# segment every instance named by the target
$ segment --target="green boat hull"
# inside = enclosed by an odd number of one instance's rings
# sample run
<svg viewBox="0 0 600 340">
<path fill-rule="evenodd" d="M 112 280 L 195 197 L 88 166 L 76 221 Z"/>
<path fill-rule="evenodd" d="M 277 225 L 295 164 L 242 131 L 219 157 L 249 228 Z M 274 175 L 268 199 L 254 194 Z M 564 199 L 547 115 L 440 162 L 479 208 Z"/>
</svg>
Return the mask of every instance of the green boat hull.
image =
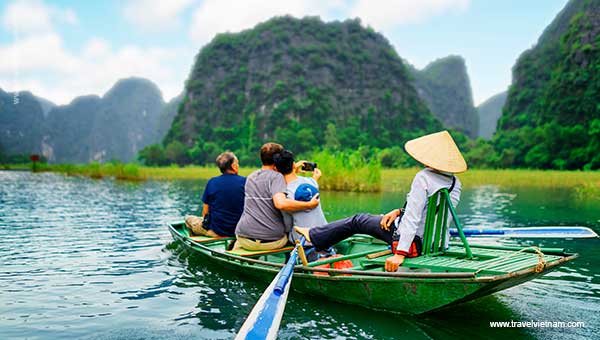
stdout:
<svg viewBox="0 0 600 340">
<path fill-rule="evenodd" d="M 524 256 L 522 260 L 514 255 L 508 261 L 534 264 L 503 272 L 497 270 L 484 268 L 478 272 L 467 268 L 450 268 L 438 265 L 428 267 L 427 259 L 412 262 L 408 258 L 403 267 L 410 269 L 403 273 L 385 273 L 379 264 L 386 260 L 384 256 L 370 261 L 363 258 L 352 258 L 353 263 L 368 262 L 352 270 L 319 269 L 296 266 L 291 287 L 293 291 L 342 303 L 361 306 L 372 309 L 405 314 L 418 314 L 436 310 L 491 294 L 536 278 L 547 273 L 562 264 L 576 258 L 577 254 L 567 254 L 547 256 L 549 260 L 541 272 L 536 272 L 535 263 L 535 254 L 529 254 L 533 256 L 530 262 Z M 266 260 L 237 256 L 225 252 L 226 241 L 199 243 L 195 242 L 188 237 L 181 223 L 171 224 L 169 229 L 175 240 L 182 242 L 186 248 L 203 257 L 216 267 L 225 269 L 249 279 L 267 283 L 273 279 L 285 261 L 285 257 L 266 256 Z M 384 250 L 387 246 L 375 243 L 361 246 L 374 252 Z M 482 247 L 489 254 L 492 250 Z M 459 263 L 467 263 L 463 260 L 455 260 Z M 444 260 L 437 256 L 436 261 Z M 510 263 L 501 265 L 510 267 Z"/>
</svg>

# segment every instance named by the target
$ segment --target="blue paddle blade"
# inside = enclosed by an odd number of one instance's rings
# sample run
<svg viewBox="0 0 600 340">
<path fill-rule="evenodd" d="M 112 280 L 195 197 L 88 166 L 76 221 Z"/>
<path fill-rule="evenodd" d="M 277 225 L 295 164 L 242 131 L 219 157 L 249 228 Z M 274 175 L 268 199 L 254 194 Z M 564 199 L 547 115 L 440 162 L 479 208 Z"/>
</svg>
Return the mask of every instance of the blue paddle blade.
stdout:
<svg viewBox="0 0 600 340">
<path fill-rule="evenodd" d="M 289 260 L 276 276 L 254 307 L 239 331 L 235 339 L 238 340 L 251 340 L 276 339 L 280 324 L 286 304 L 293 275 L 293 270 L 298 257 L 298 244 L 291 253 Z M 299 245 L 304 245 L 304 237 L 301 237 Z"/>
<path fill-rule="evenodd" d="M 571 226 L 545 226 L 543 227 L 533 227 L 511 228 L 484 229 L 474 228 L 467 228 L 463 229 L 465 236 L 469 237 L 476 236 L 501 237 L 516 238 L 597 238 L 598 236 L 594 231 L 587 227 Z M 450 232 L 451 236 L 459 236 L 457 229 L 451 229 Z"/>
<path fill-rule="evenodd" d="M 281 275 L 281 271 L 271 283 L 254 307 L 239 331 L 235 339 L 240 340 L 276 339 L 278 332 L 280 323 L 285 307 L 290 286 L 288 283 L 284 288 L 282 294 L 278 295 L 275 292 L 275 286 Z"/>
</svg>

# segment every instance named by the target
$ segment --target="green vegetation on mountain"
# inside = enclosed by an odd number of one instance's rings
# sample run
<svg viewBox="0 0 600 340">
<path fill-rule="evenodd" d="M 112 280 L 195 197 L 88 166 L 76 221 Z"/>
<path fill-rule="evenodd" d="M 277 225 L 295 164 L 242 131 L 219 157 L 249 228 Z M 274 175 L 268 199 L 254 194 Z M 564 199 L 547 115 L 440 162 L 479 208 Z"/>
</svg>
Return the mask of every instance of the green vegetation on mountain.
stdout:
<svg viewBox="0 0 600 340">
<path fill-rule="evenodd" d="M 491 139 L 496 129 L 498 120 L 502 114 L 502 110 L 509 92 L 505 91 L 491 97 L 477 107 L 479 118 L 479 137 L 486 139 Z"/>
<path fill-rule="evenodd" d="M 412 86 L 411 76 L 391 45 L 382 35 L 362 26 L 357 19 L 324 24 L 319 18 L 296 19 L 289 17 L 278 17 L 258 25 L 253 29 L 234 34 L 219 34 L 199 52 L 185 88 L 185 96 L 172 126 L 162 144 L 148 147 L 139 156 L 148 164 L 161 164 L 173 162 L 184 164 L 192 163 L 199 164 L 212 163 L 219 153 L 227 149 L 236 152 L 242 164 L 257 164 L 257 150 L 263 142 L 273 140 L 281 143 L 296 153 L 304 153 L 315 149 L 326 148 L 335 152 L 363 147 L 371 151 L 401 145 L 407 140 L 426 133 L 442 129 L 441 123 L 433 116 Z"/>
<path fill-rule="evenodd" d="M 474 107 L 471 86 L 464 59 L 459 56 L 450 56 L 433 61 L 422 70 L 418 70 L 411 66 L 407 65 L 414 78 L 414 83 L 419 95 L 426 103 L 428 107 L 435 116 L 440 119 L 446 128 L 460 131 L 473 138 L 478 137 L 479 121 L 479 117 Z"/>
<path fill-rule="evenodd" d="M 513 69 L 513 83 L 509 91 L 503 114 L 498 123 L 498 131 L 493 141 L 498 164 L 522 167 L 569 169 L 600 169 L 600 105 L 598 101 L 600 93 L 600 1 L 580 0 L 571 0 L 541 36 L 536 46 L 522 54 Z"/>
</svg>

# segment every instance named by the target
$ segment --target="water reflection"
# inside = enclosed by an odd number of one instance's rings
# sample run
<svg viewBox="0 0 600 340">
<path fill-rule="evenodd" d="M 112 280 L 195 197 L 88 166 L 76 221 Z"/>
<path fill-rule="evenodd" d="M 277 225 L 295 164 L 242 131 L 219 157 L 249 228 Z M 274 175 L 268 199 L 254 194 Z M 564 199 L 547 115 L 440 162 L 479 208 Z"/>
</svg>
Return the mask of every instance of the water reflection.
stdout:
<svg viewBox="0 0 600 340">
<path fill-rule="evenodd" d="M 127 338 L 180 339 L 197 338 L 230 339 L 241 325 L 267 284 L 242 279 L 235 273 L 217 268 L 173 242 L 166 228 L 167 223 L 187 213 L 199 213 L 204 181 L 146 182 L 124 182 L 109 180 L 93 180 L 56 175 L 0 171 L 0 329 L 4 338 L 46 339 L 51 338 L 122 339 Z M 542 278 L 497 294 L 439 312 L 417 317 L 401 316 L 314 299 L 308 296 L 291 293 L 280 333 L 281 339 L 364 339 L 490 337 L 494 338 L 553 337 L 590 337 L 600 329 L 598 315 L 600 292 L 600 248 L 597 240 L 485 240 L 502 244 L 522 246 L 537 244 L 547 247 L 560 247 L 579 252 L 582 258 Z M 503 189 L 487 186 L 464 190 L 458 213 L 466 226 L 507 227 L 521 225 L 559 224 L 587 225 L 598 231 L 600 202 L 575 200 L 568 191 L 550 190 Z M 329 221 L 361 212 L 383 213 L 403 205 L 406 193 L 357 194 L 322 192 L 322 201 Z M 585 321 L 588 327 L 580 329 L 489 329 L 489 321 Z"/>
<path fill-rule="evenodd" d="M 463 195 L 465 196 L 459 205 L 461 213 L 461 222 L 467 227 L 482 227 L 490 229 L 504 227 L 508 226 L 508 217 L 516 213 L 512 208 L 512 203 L 517 195 L 513 193 L 502 192 L 497 186 L 483 186 L 475 188 L 469 190 L 469 195 Z M 462 209 L 463 205 L 468 208 Z"/>
</svg>

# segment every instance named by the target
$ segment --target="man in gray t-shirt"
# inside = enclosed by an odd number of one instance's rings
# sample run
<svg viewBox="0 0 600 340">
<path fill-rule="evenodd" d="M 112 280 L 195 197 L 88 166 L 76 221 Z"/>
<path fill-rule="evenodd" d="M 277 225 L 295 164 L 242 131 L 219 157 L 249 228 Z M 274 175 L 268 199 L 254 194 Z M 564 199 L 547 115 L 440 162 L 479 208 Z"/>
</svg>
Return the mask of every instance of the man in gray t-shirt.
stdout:
<svg viewBox="0 0 600 340">
<path fill-rule="evenodd" d="M 236 236 L 237 240 L 235 248 L 243 248 L 249 250 L 264 250 L 281 248 L 288 243 L 287 233 L 280 210 L 288 212 L 315 208 L 319 203 L 317 196 L 307 202 L 288 199 L 285 195 L 286 185 L 283 175 L 275 171 L 273 155 L 282 151 L 284 147 L 275 143 L 266 143 L 261 148 L 260 153 L 262 168 L 255 171 L 246 178 L 244 210 L 236 228 Z"/>
<path fill-rule="evenodd" d="M 275 195 L 286 191 L 286 184 L 283 176 L 276 171 L 260 169 L 255 171 L 247 177 L 245 188 L 245 194 L 244 211 L 236 227 L 236 234 L 248 238 L 253 238 L 262 240 L 266 242 L 276 241 L 282 238 L 286 232 L 282 226 L 282 213 L 274 206 L 272 198 Z"/>
</svg>

